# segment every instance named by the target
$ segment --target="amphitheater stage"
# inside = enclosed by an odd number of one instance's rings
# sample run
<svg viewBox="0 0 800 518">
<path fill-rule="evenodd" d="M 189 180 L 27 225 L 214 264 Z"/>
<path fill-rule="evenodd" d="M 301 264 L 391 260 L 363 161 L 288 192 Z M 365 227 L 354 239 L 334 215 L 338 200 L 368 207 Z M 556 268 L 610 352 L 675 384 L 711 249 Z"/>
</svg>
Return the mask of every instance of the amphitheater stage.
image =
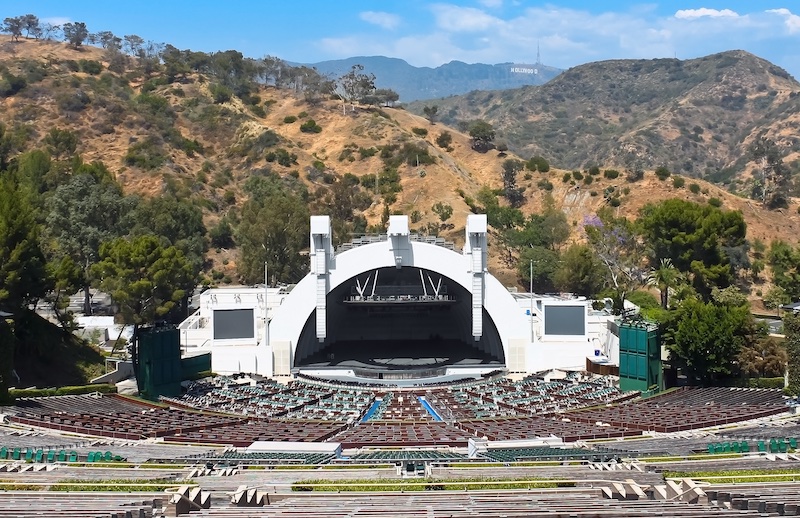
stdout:
<svg viewBox="0 0 800 518">
<path fill-rule="evenodd" d="M 293 372 L 326 379 L 394 385 L 407 385 L 441 383 L 467 378 L 478 378 L 488 373 L 506 369 L 504 363 L 460 341 L 426 340 L 413 342 L 405 341 L 382 341 L 377 343 L 359 342 L 337 342 L 323 349 L 300 363 Z"/>
</svg>

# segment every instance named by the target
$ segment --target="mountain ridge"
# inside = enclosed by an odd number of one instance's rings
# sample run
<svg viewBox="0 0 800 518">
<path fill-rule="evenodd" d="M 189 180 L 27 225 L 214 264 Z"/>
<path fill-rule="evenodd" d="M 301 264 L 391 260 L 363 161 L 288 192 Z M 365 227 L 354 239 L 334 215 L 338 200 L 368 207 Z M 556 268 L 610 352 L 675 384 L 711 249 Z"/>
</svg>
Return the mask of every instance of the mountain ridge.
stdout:
<svg viewBox="0 0 800 518">
<path fill-rule="evenodd" d="M 513 88 L 528 85 L 541 85 L 562 73 L 560 69 L 542 64 L 530 64 L 506 63 L 490 64 L 476 63 L 470 64 L 455 60 L 436 67 L 416 67 L 401 59 L 382 56 L 357 56 L 343 59 L 324 61 L 305 65 L 313 67 L 321 73 L 333 76 L 340 76 L 348 71 L 354 65 L 364 65 L 364 73 L 376 75 L 376 87 L 394 89 L 400 96 L 400 102 L 421 101 L 461 94 L 476 90 L 487 90 Z"/>
<path fill-rule="evenodd" d="M 618 167 L 653 169 L 662 165 L 674 172 L 696 177 L 708 176 L 715 181 L 727 180 L 748 170 L 747 148 L 758 135 L 764 134 L 780 142 L 787 151 L 786 162 L 795 164 L 800 158 L 800 140 L 789 131 L 800 119 L 800 84 L 780 67 L 740 49 L 689 60 L 664 59 L 652 60 L 608 60 L 572 67 L 542 86 L 490 92 L 474 92 L 437 101 L 441 122 L 462 128 L 472 119 L 484 119 L 491 123 L 513 151 L 523 156 L 541 155 L 564 168 L 582 169 L 598 163 Z M 411 103 L 407 108 L 421 114 L 422 103 Z"/>
</svg>

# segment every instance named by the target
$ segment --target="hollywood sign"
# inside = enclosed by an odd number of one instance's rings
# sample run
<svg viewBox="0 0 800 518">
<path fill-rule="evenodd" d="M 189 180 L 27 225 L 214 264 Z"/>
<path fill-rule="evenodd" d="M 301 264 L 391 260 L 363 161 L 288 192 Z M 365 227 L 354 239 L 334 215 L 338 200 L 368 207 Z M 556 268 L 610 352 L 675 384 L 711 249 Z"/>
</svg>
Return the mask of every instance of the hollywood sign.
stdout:
<svg viewBox="0 0 800 518">
<path fill-rule="evenodd" d="M 513 73 L 532 74 L 538 74 L 538 69 L 534 68 L 514 67 L 513 67 L 509 70 Z"/>
</svg>

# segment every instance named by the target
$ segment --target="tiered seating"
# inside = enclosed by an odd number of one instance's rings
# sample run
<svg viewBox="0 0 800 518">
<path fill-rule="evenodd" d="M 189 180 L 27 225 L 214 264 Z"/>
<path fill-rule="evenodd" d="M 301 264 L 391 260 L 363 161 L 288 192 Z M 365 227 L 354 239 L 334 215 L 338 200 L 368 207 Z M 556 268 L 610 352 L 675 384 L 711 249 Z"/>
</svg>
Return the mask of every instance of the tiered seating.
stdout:
<svg viewBox="0 0 800 518">
<path fill-rule="evenodd" d="M 411 445 L 420 446 L 466 446 L 469 435 L 455 427 L 443 422 L 374 422 L 370 421 L 346 430 L 331 440 L 342 443 L 342 448 L 379 447 L 403 447 Z"/>
<path fill-rule="evenodd" d="M 787 408 L 783 401 L 781 391 L 764 389 L 708 388 L 706 389 L 682 389 L 664 395 L 607 408 L 569 412 L 567 416 L 573 421 L 587 423 L 603 422 L 615 427 L 639 430 L 652 430 L 658 432 L 674 432 L 743 421 L 785 412 Z"/>
<path fill-rule="evenodd" d="M 329 438 L 346 427 L 346 423 L 331 421 L 252 420 L 247 422 L 242 421 L 231 424 L 219 426 L 212 426 L 183 433 L 166 436 L 163 440 L 173 442 L 227 444 L 237 447 L 246 447 L 256 441 L 285 441 L 308 442 L 321 442 Z"/>
<path fill-rule="evenodd" d="M 531 448 L 521 448 L 491 449 L 481 455 L 484 457 L 499 462 L 515 462 L 545 460 L 592 460 L 603 456 L 594 451 L 578 448 L 529 447 Z M 605 458 L 611 458 L 614 456 L 606 454 Z"/>
<path fill-rule="evenodd" d="M 321 384 L 304 381 L 292 381 L 287 386 L 271 380 L 260 382 L 256 385 L 242 384 L 231 378 L 219 377 L 209 382 L 201 382 L 193 383 L 182 398 L 162 398 L 167 402 L 176 406 L 187 406 L 192 408 L 259 417 L 278 417 L 339 420 L 346 421 L 356 419 L 362 415 L 374 399 L 374 394 L 367 390 L 352 388 L 344 389 L 325 386 Z"/>
<path fill-rule="evenodd" d="M 419 402 L 418 397 L 424 393 L 419 392 L 400 392 L 396 393 L 389 393 L 384 396 L 383 403 L 376 414 L 379 416 L 373 416 L 372 420 L 392 420 L 421 421 L 433 420 L 432 416 Z"/>
<path fill-rule="evenodd" d="M 22 406 L 23 411 L 11 416 L 11 422 L 54 429 L 65 432 L 132 440 L 161 437 L 216 426 L 240 422 L 242 419 L 211 415 L 204 415 L 172 409 L 143 406 L 136 410 L 106 410 L 78 413 L 37 408 L 36 411 L 26 411 L 28 407 Z M 118 400 L 109 396 L 108 400 Z M 104 409 L 107 404 L 99 406 Z"/>
<path fill-rule="evenodd" d="M 355 461 L 362 462 L 387 462 L 410 461 L 440 461 L 444 462 L 463 461 L 467 459 L 467 456 L 455 452 L 436 450 L 380 450 L 378 451 L 364 452 L 353 455 L 350 458 Z"/>
<path fill-rule="evenodd" d="M 326 464 L 336 456 L 328 453 L 288 452 L 248 452 L 226 451 L 219 453 L 208 453 L 192 455 L 183 458 L 187 460 L 193 460 L 199 462 L 210 462 L 220 464 L 257 464 L 261 465 L 268 464 L 304 464 L 311 465 Z"/>
<path fill-rule="evenodd" d="M 636 393 L 623 393 L 607 381 L 581 381 L 577 378 L 546 382 L 539 378 L 529 377 L 517 383 L 507 379 L 499 379 L 486 382 L 433 390 L 429 391 L 428 399 L 438 405 L 443 415 L 453 419 L 489 418 L 537 415 L 548 415 L 566 410 L 604 403 L 616 402 L 635 397 Z"/>
<path fill-rule="evenodd" d="M 568 442 L 583 440 L 612 438 L 641 435 L 641 431 L 612 426 L 598 426 L 593 423 L 571 422 L 553 418 L 533 417 L 517 418 L 469 420 L 459 422 L 459 426 L 470 434 L 496 441 L 501 440 L 518 440 L 539 438 L 554 435 Z"/>
<path fill-rule="evenodd" d="M 359 419 L 374 400 L 374 395 L 370 392 L 351 390 L 341 390 L 313 403 L 307 404 L 301 408 L 286 413 L 287 418 L 305 419 L 338 420 L 348 421 Z"/>
</svg>

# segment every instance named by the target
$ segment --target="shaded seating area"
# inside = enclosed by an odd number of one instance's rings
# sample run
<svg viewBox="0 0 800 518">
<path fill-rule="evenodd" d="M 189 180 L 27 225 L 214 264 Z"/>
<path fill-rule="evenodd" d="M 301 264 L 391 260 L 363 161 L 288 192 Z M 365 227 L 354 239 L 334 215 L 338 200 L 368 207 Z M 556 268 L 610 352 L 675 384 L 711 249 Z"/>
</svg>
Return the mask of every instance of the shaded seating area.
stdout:
<svg viewBox="0 0 800 518">
<path fill-rule="evenodd" d="M 457 462 L 469 460 L 466 455 L 448 451 L 434 450 L 381 450 L 375 451 L 359 453 L 350 457 L 353 461 L 364 462 L 388 462 L 419 461 Z"/>
</svg>

